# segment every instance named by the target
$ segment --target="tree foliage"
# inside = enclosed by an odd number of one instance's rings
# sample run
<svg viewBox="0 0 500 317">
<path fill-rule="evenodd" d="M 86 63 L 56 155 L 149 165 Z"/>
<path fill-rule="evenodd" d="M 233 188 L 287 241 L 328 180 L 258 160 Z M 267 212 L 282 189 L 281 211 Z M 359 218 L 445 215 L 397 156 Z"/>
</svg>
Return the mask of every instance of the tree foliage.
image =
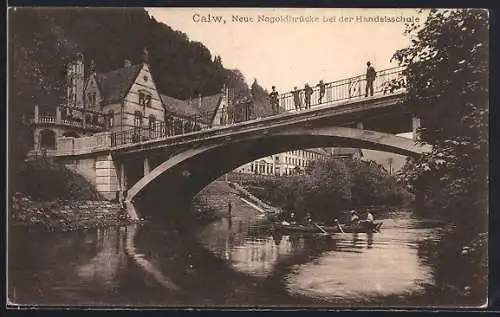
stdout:
<svg viewBox="0 0 500 317">
<path fill-rule="evenodd" d="M 340 217 L 346 208 L 356 208 L 371 205 L 389 205 L 398 204 L 411 199 L 410 194 L 398 184 L 395 178 L 390 175 L 381 167 L 364 161 L 347 159 L 330 158 L 326 160 L 313 161 L 306 167 L 305 174 L 250 182 L 245 185 L 250 185 L 249 189 L 255 194 L 265 200 L 288 211 L 294 211 L 300 219 L 308 212 L 316 219 L 330 221 L 335 217 Z M 260 187 L 264 190 L 255 190 Z"/>
<path fill-rule="evenodd" d="M 488 14 L 487 10 L 471 9 L 437 10 L 433 9 L 422 27 L 415 25 L 408 25 L 406 32 L 412 39 L 411 45 L 396 52 L 393 57 L 406 67 L 405 73 L 408 83 L 407 105 L 412 113 L 421 119 L 422 127 L 419 132 L 422 141 L 431 144 L 433 148 L 432 152 L 424 155 L 417 160 L 409 162 L 401 176 L 408 185 L 432 207 L 439 209 L 456 218 L 470 219 L 474 213 L 484 224 L 486 207 L 487 189 L 488 143 L 488 77 L 489 69 Z"/>
</svg>

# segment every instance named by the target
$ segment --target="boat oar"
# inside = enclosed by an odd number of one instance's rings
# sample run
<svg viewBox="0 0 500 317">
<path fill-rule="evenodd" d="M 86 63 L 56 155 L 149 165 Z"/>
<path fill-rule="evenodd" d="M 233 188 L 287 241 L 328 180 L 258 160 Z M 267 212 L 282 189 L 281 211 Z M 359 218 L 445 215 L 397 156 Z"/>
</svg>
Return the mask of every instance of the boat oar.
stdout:
<svg viewBox="0 0 500 317">
<path fill-rule="evenodd" d="M 315 226 L 321 230 L 324 234 L 328 234 L 329 233 L 325 231 L 322 227 L 315 223 L 314 224 Z"/>
<path fill-rule="evenodd" d="M 336 218 L 335 220 L 335 224 L 336 222 L 338 229 L 339 227 L 340 232 L 345 233 L 344 230 L 340 224 L 337 220 Z"/>
</svg>

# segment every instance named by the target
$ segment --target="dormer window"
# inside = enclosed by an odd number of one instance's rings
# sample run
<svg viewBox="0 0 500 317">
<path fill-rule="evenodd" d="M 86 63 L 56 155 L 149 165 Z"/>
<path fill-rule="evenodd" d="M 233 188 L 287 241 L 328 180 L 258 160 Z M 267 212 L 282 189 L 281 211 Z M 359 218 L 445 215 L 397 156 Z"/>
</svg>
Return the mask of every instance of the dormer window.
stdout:
<svg viewBox="0 0 500 317">
<path fill-rule="evenodd" d="M 139 105 L 143 107 L 151 107 L 151 103 L 152 97 L 147 91 L 139 91 Z"/>
</svg>

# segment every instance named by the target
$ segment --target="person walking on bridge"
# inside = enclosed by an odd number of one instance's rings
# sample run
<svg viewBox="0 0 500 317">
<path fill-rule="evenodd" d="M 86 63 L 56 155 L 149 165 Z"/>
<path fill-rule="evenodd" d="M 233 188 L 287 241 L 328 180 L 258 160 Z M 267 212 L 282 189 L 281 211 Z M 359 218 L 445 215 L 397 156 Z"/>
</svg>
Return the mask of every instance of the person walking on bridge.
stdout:
<svg viewBox="0 0 500 317">
<path fill-rule="evenodd" d="M 367 64 L 366 79 L 366 84 L 365 97 L 368 97 L 369 92 L 371 97 L 374 93 L 373 83 L 375 79 L 376 75 L 376 72 L 373 66 L 371 66 L 371 64 L 368 60 Z"/>
<path fill-rule="evenodd" d="M 317 86 L 319 87 L 319 95 L 318 104 L 321 104 L 324 96 L 326 92 L 326 86 L 322 79 Z"/>
<path fill-rule="evenodd" d="M 295 110 L 299 111 L 302 108 L 300 96 L 300 92 L 297 87 L 294 87 L 294 89 L 292 93 L 293 94 L 294 104 L 295 106 Z"/>
<path fill-rule="evenodd" d="M 275 86 L 272 86 L 272 91 L 269 96 L 270 96 L 270 101 L 272 108 L 273 114 L 275 115 L 279 113 L 279 106 L 278 93 Z"/>
<path fill-rule="evenodd" d="M 313 89 L 310 87 L 308 83 L 306 83 L 305 86 L 304 90 L 305 102 L 305 109 L 310 109 L 311 107 L 311 97 L 313 93 Z"/>
</svg>

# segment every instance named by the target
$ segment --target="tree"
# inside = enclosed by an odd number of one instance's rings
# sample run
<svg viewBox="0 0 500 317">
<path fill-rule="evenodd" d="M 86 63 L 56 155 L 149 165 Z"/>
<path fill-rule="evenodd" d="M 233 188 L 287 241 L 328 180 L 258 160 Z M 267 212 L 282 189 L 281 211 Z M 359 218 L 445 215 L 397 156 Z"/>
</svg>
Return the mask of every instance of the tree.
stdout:
<svg viewBox="0 0 500 317">
<path fill-rule="evenodd" d="M 269 94 L 267 90 L 266 90 L 258 84 L 257 79 L 255 79 L 250 88 L 253 99 L 255 106 L 255 112 L 258 117 L 263 117 L 268 116 L 272 114 L 272 110 L 269 99 Z"/>
<path fill-rule="evenodd" d="M 410 163 L 402 177 L 419 194 L 424 196 L 429 206 L 438 209 L 470 228 L 482 230 L 485 223 L 487 191 L 488 139 L 488 54 L 489 50 L 488 33 L 488 14 L 486 10 L 472 9 L 437 10 L 433 9 L 422 27 L 415 25 L 409 25 L 405 32 L 411 36 L 412 45 L 396 52 L 393 57 L 406 67 L 405 73 L 408 84 L 407 104 L 411 112 L 421 119 L 422 127 L 419 132 L 422 141 L 431 144 L 433 151 Z"/>
</svg>

